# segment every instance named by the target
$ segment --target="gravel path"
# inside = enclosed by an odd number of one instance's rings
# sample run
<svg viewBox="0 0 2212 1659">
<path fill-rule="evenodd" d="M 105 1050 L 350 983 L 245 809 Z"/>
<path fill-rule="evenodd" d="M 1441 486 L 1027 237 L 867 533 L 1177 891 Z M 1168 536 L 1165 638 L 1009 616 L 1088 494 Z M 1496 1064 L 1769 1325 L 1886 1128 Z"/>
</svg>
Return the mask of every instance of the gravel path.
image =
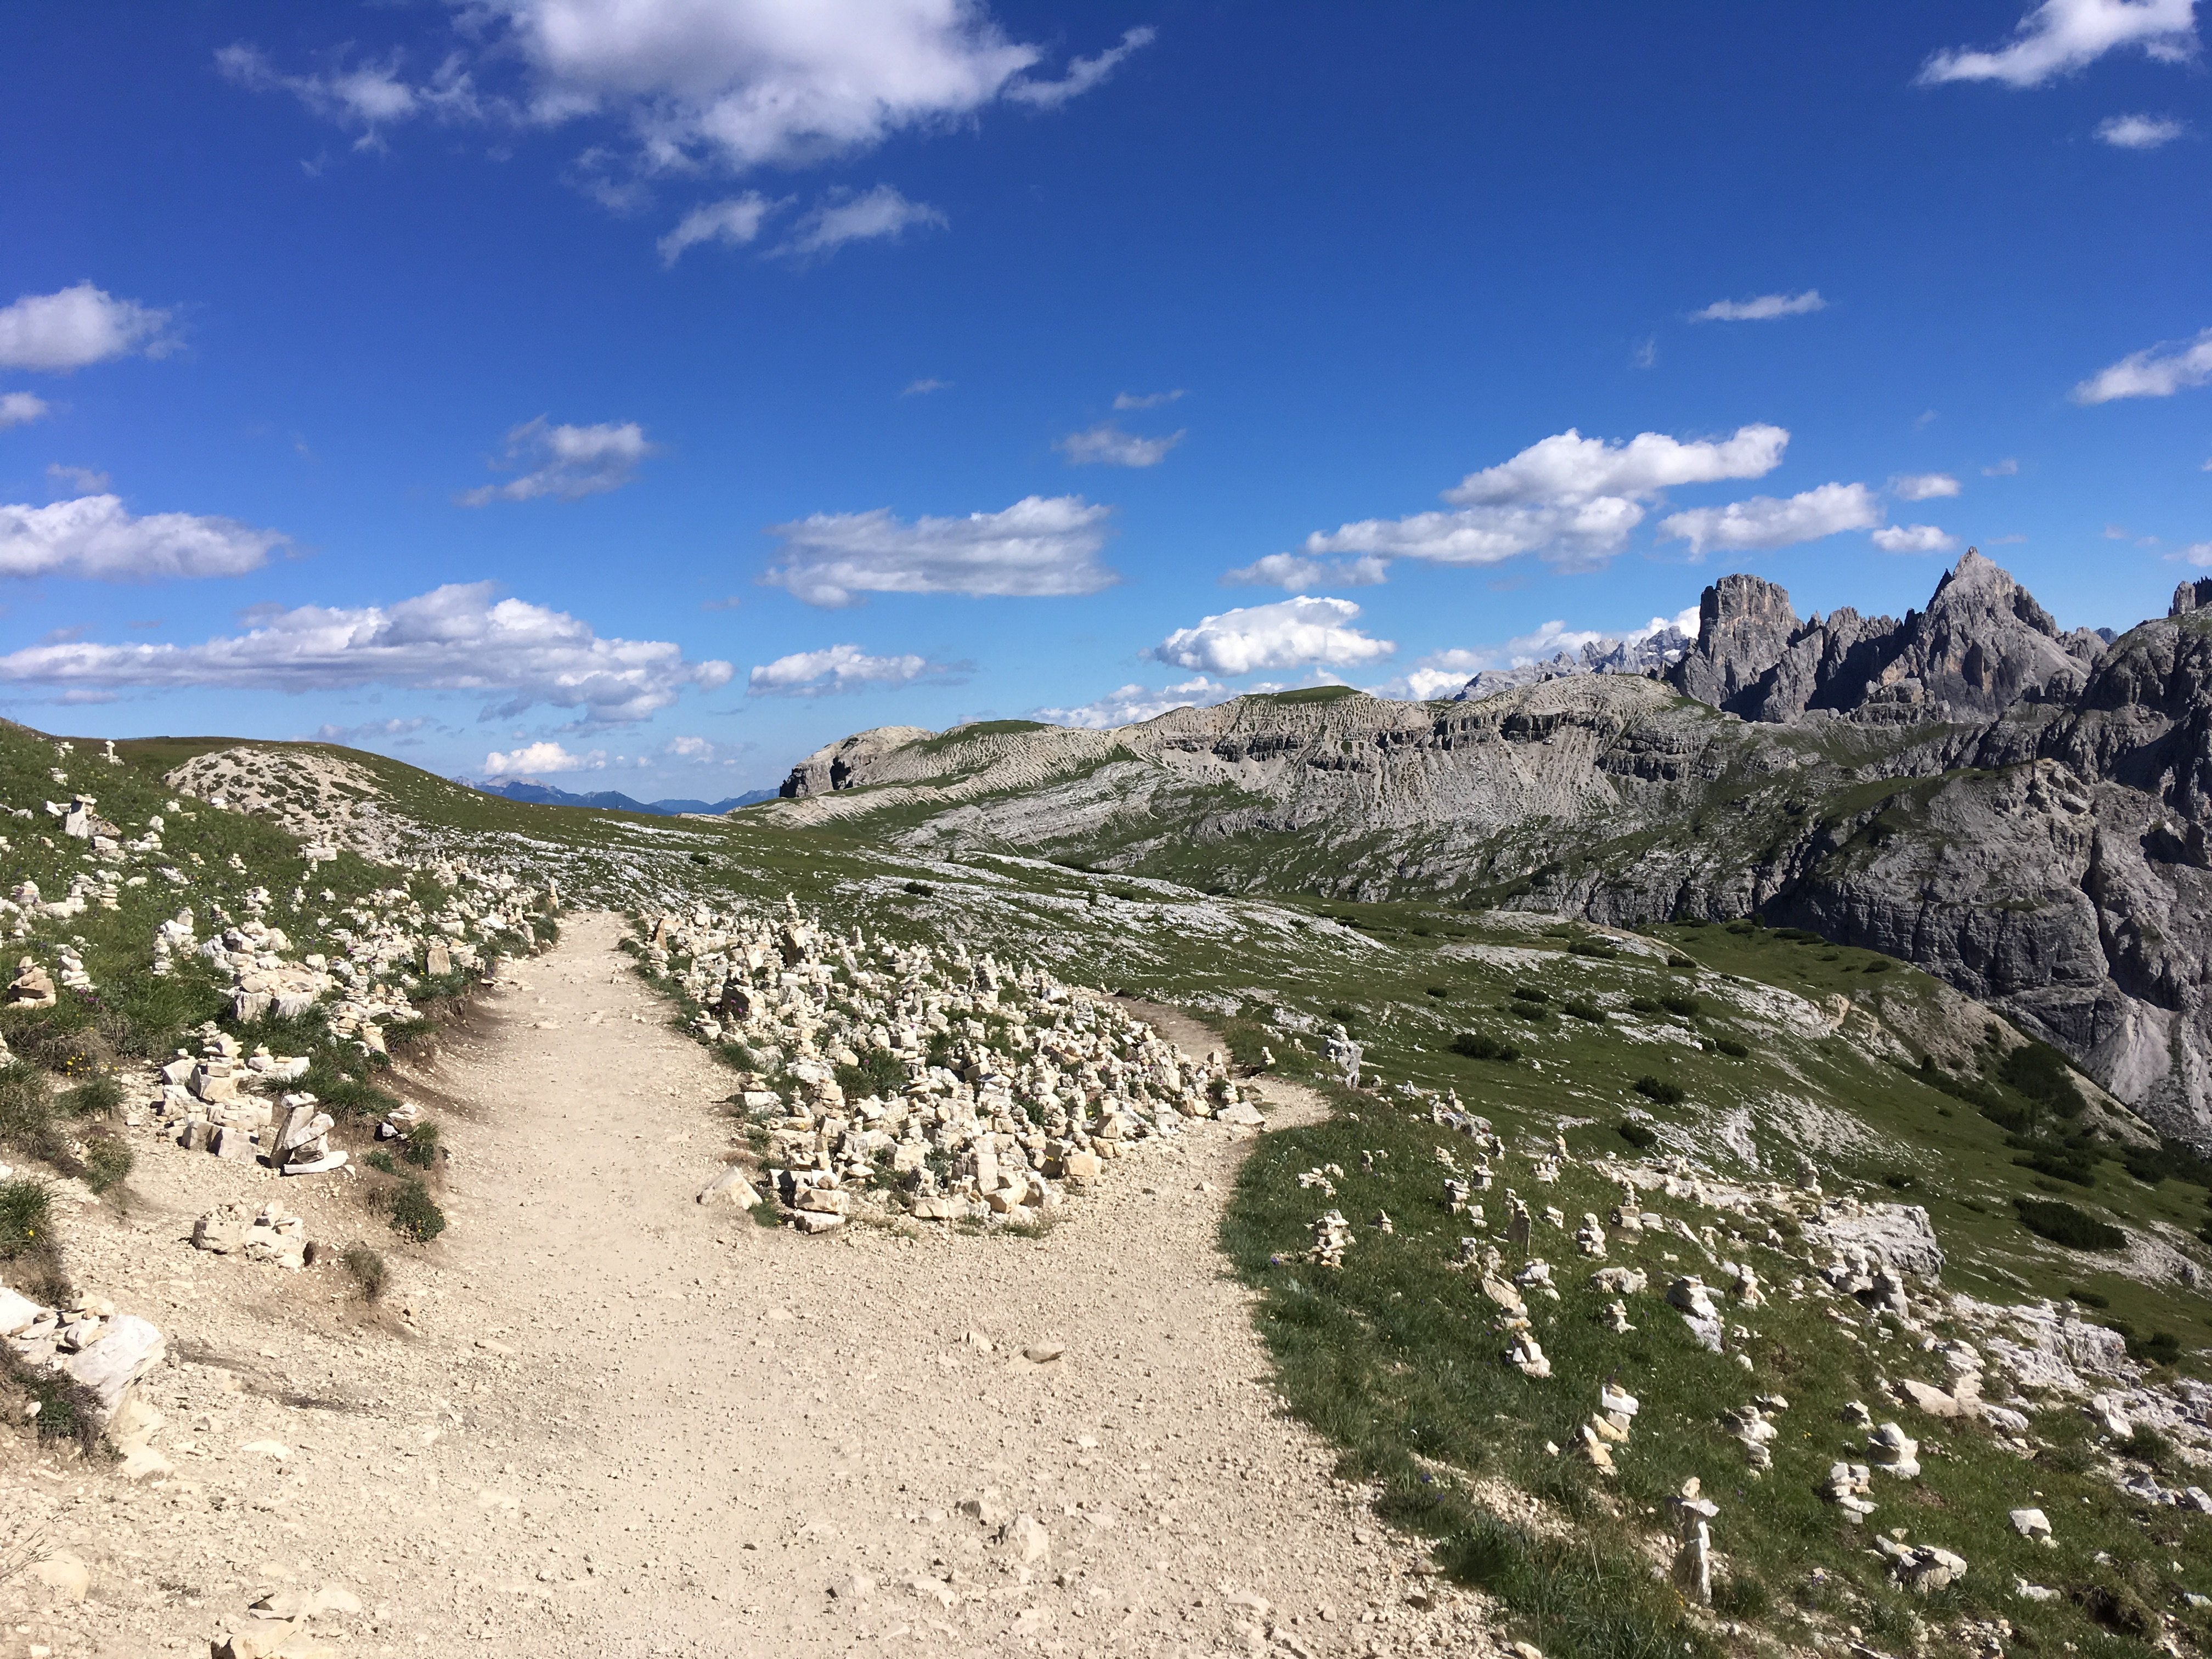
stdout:
<svg viewBox="0 0 2212 1659">
<path fill-rule="evenodd" d="M 0 1656 L 200 1652 L 264 1593 L 339 1589 L 338 1606 L 302 1620 L 284 1654 L 451 1653 L 617 1656 L 850 1653 L 1318 1654 L 1487 1650 L 1476 1606 L 1407 1572 L 1413 1556 L 1368 1517 L 1362 1493 L 1331 1478 L 1332 1454 L 1279 1410 L 1243 1290 L 1227 1276 L 1215 1239 L 1224 1199 L 1253 1133 L 1210 1123 L 1124 1161 L 1040 1238 L 864 1229 L 811 1240 L 694 1201 L 728 1145 L 727 1079 L 630 973 L 616 917 L 575 916 L 550 956 L 512 966 L 426 1083 L 448 1097 L 451 1232 L 401 1273 L 385 1314 L 366 1320 L 330 1267 L 296 1276 L 223 1261 L 199 1274 L 200 1293 L 143 1308 L 191 1358 L 149 1380 L 169 1424 L 155 1440 L 176 1472 L 143 1483 L 22 1458 L 0 1470 L 0 1500 L 90 1564 L 90 1600 L 21 1583 L 0 1591 Z M 117 1251 L 190 1251 L 166 1229 L 82 1221 L 74 1261 L 88 1285 Z M 146 1176 L 150 1184 L 192 1174 L 181 1153 Z M 1316 1109 L 1272 1085 L 1277 1118 Z"/>
</svg>

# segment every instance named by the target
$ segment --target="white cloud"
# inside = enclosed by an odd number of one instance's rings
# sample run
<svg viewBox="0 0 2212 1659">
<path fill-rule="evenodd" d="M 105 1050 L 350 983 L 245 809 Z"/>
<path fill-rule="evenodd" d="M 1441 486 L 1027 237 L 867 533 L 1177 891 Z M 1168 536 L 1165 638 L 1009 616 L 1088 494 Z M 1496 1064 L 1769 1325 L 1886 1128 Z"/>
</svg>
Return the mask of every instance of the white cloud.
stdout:
<svg viewBox="0 0 2212 1659">
<path fill-rule="evenodd" d="M 11 392 L 0 394 L 0 429 L 33 422 L 45 417 L 51 410 L 51 406 L 44 400 L 28 392 Z"/>
<path fill-rule="evenodd" d="M 920 654 L 870 655 L 855 644 L 840 644 L 817 650 L 792 653 L 750 670 L 747 690 L 754 695 L 814 696 L 908 684 L 924 676 L 958 672 L 958 665 L 936 665 Z"/>
<path fill-rule="evenodd" d="M 674 229 L 660 239 L 656 246 L 665 264 L 672 265 L 688 248 L 711 241 L 730 246 L 744 246 L 757 240 L 767 217 L 784 204 L 750 191 L 744 195 L 697 206 L 686 215 Z"/>
<path fill-rule="evenodd" d="M 1891 492 L 1901 500 L 1913 501 L 1960 495 L 1962 488 L 1954 476 L 1941 473 L 1903 475 L 1891 478 L 1889 486 Z"/>
<path fill-rule="evenodd" d="M 738 171 L 768 163 L 801 164 L 871 148 L 901 130 L 946 126 L 1005 96 L 1048 106 L 1089 89 L 1150 34 L 1141 29 L 1097 58 L 1073 59 L 1061 80 L 1038 82 L 1024 76 L 1044 56 L 1037 47 L 1009 40 L 981 5 L 967 0 L 479 0 L 477 13 L 502 20 L 534 82 L 529 112 L 545 124 L 598 112 L 628 115 L 649 165 L 675 167 L 705 157 Z"/>
<path fill-rule="evenodd" d="M 675 643 L 598 637 L 587 623 L 565 613 L 514 599 L 494 601 L 490 582 L 449 585 L 388 607 L 267 609 L 247 613 L 249 631 L 190 646 L 72 643 L 32 647 L 0 656 L 0 681 L 57 685 L 166 689 L 214 687 L 294 692 L 378 684 L 489 693 L 502 698 L 493 708 L 502 718 L 540 704 L 580 710 L 581 726 L 594 726 L 641 719 L 672 703 L 686 685 L 711 690 L 727 683 L 733 671 L 726 661 L 687 662 Z"/>
<path fill-rule="evenodd" d="M 1619 445 L 1570 431 L 1541 440 L 1501 465 L 1472 473 L 1443 495 L 1460 510 L 1353 522 L 1307 537 L 1303 547 L 1309 556 L 1346 554 L 1420 557 L 1453 565 L 1487 565 L 1533 551 L 1570 568 L 1595 566 L 1619 552 L 1645 514 L 1645 505 L 1670 486 L 1764 476 L 1779 463 L 1790 434 L 1779 427 L 1752 423 L 1723 440 L 1685 441 L 1650 431 Z"/>
<path fill-rule="evenodd" d="M 36 507 L 0 503 L 0 576 L 58 575 L 113 582 L 235 575 L 263 566 L 271 550 L 289 544 L 283 533 L 251 526 L 227 518 L 175 513 L 132 516 L 114 495 L 97 494 Z"/>
<path fill-rule="evenodd" d="M 1054 82 L 1017 81 L 1008 87 L 1007 97 L 1037 107 L 1056 107 L 1100 83 L 1132 53 L 1153 41 L 1158 31 L 1146 25 L 1127 29 L 1118 45 L 1088 58 L 1072 58 L 1063 78 Z"/>
<path fill-rule="evenodd" d="M 64 492 L 76 496 L 99 495 L 107 490 L 112 481 L 109 474 L 97 470 L 54 463 L 45 469 L 49 481 Z"/>
<path fill-rule="evenodd" d="M 2196 567 L 2212 566 L 2212 540 L 2191 544 L 2180 550 L 2173 556 Z"/>
<path fill-rule="evenodd" d="M 571 752 L 556 740 L 540 740 L 510 751 L 492 751 L 486 756 L 483 768 L 488 780 L 532 774 L 563 774 L 605 769 L 607 762 L 606 751 L 595 750 L 580 756 Z"/>
<path fill-rule="evenodd" d="M 1149 653 L 1157 659 L 1182 668 L 1228 676 L 1317 664 L 1340 667 L 1369 662 L 1393 653 L 1395 642 L 1370 638 L 1351 625 L 1361 612 L 1358 604 L 1340 599 L 1302 596 L 1264 605 L 1237 609 L 1202 618 L 1196 627 L 1177 629 Z"/>
<path fill-rule="evenodd" d="M 1315 559 L 1285 552 L 1265 556 L 1249 565 L 1230 570 L 1221 579 L 1223 585 L 1273 586 L 1298 592 L 1318 587 L 1377 585 L 1387 580 L 1388 561 L 1367 555 L 1349 559 Z"/>
<path fill-rule="evenodd" d="M 542 416 L 513 428 L 507 435 L 503 459 L 491 465 L 504 469 L 528 466 L 532 470 L 501 485 L 488 485 L 461 493 L 456 499 L 460 505 L 477 507 L 498 501 L 521 501 L 550 495 L 571 501 L 617 489 L 633 481 L 641 461 L 657 452 L 636 422 L 552 426 Z"/>
<path fill-rule="evenodd" d="M 953 382 L 940 379 L 927 378 L 911 381 L 902 390 L 901 397 L 924 396 L 952 387 Z"/>
<path fill-rule="evenodd" d="M 2106 118 L 2096 129 L 2096 137 L 2106 144 L 2121 149 L 2146 150 L 2156 149 L 2185 135 L 2188 130 L 2186 124 L 2176 118 L 2130 112 Z"/>
<path fill-rule="evenodd" d="M 2006 458 L 1981 469 L 1983 476 L 1991 477 L 2016 476 L 2020 471 L 2020 465 L 2015 458 Z"/>
<path fill-rule="evenodd" d="M 380 149 L 383 127 L 422 117 L 449 121 L 480 119 L 489 112 L 459 54 L 449 55 L 424 81 L 410 83 L 403 76 L 404 56 L 396 51 L 381 59 L 311 75 L 283 75 L 257 46 L 240 42 L 216 50 L 216 69 L 228 79 L 251 90 L 289 92 L 313 113 L 358 135 L 356 149 Z"/>
<path fill-rule="evenodd" d="M 408 738 L 422 731 L 430 722 L 424 717 L 401 718 L 395 717 L 347 726 L 324 723 L 312 735 L 312 740 L 343 744 L 356 744 L 364 738 L 392 742 Z"/>
<path fill-rule="evenodd" d="M 1112 406 L 1116 411 L 1122 412 L 1152 409 L 1172 404 L 1187 395 L 1184 390 L 1179 388 L 1163 392 L 1146 394 L 1117 393 Z"/>
<path fill-rule="evenodd" d="M 2112 50 L 2138 45 L 2152 58 L 2166 62 L 2184 61 L 2195 52 L 2192 0 L 2042 0 L 2017 23 L 2012 44 L 1994 51 L 1952 50 L 1936 52 L 1917 76 L 1921 85 L 1965 81 L 1996 81 L 2021 88 L 2038 86 L 2057 76 L 2084 67 Z"/>
<path fill-rule="evenodd" d="M 886 508 L 860 513 L 820 514 L 769 528 L 784 540 L 785 562 L 761 579 L 811 605 L 842 607 L 862 592 L 957 593 L 970 596 L 1064 597 L 1094 593 L 1119 581 L 1119 574 L 1096 560 L 1107 538 L 1111 507 L 1088 503 L 1079 495 L 1042 497 L 1031 495 L 1000 512 L 902 520 Z"/>
<path fill-rule="evenodd" d="M 1158 465 L 1187 434 L 1182 430 L 1163 437 L 1148 438 L 1128 434 L 1109 420 L 1057 441 L 1054 447 L 1062 452 L 1071 465 L 1103 464 L 1142 468 Z"/>
<path fill-rule="evenodd" d="M 816 255 L 825 255 L 848 243 L 859 240 L 899 238 L 907 229 L 917 226 L 948 227 L 948 218 L 936 208 L 908 200 L 894 185 L 880 185 L 864 193 L 836 192 L 801 218 L 792 236 L 774 251 L 780 255 L 802 259 Z"/>
<path fill-rule="evenodd" d="M 162 333 L 170 313 L 113 297 L 88 281 L 49 295 L 23 296 L 0 310 L 0 365 L 59 374 L 135 352 L 158 357 L 172 348 Z"/>
<path fill-rule="evenodd" d="M 2170 396 L 2180 389 L 2201 386 L 2212 378 L 2212 329 L 2206 329 L 2187 343 L 2166 343 L 2129 355 L 2077 385 L 2070 394 L 2074 401 L 2086 404 L 2097 404 L 2127 398 Z"/>
<path fill-rule="evenodd" d="M 1070 708 L 1041 708 L 1031 711 L 1031 718 L 1061 726 L 1097 730 L 1143 722 L 1178 708 L 1212 706 L 1241 695 L 1233 689 L 1202 676 L 1159 689 L 1133 683 L 1121 687 L 1086 704 Z"/>
<path fill-rule="evenodd" d="M 1887 552 L 1904 554 L 1929 554 L 1950 551 L 1959 546 L 1958 538 L 1936 526 L 1922 523 L 1906 526 L 1880 527 L 1871 532 L 1870 540 L 1876 548 Z"/>
<path fill-rule="evenodd" d="M 1873 493 L 1864 484 L 1832 483 L 1785 499 L 1759 496 L 1719 507 L 1703 507 L 1671 514 L 1660 525 L 1660 539 L 1689 541 L 1692 558 L 1701 558 L 1709 551 L 1768 550 L 1850 530 L 1870 528 L 1881 523 L 1881 510 Z"/>
<path fill-rule="evenodd" d="M 1637 345 L 1632 355 L 1632 366 L 1641 370 L 1648 370 L 1656 368 L 1659 361 L 1659 352 L 1656 335 L 1647 337 Z"/>
<path fill-rule="evenodd" d="M 1405 674 L 1376 689 L 1376 695 L 1413 701 L 1429 701 L 1455 691 L 1476 673 L 1486 670 L 1522 666 L 1554 658 L 1562 651 L 1577 654 L 1584 645 L 1633 644 L 1671 628 L 1694 639 L 1699 626 L 1699 607 L 1692 605 L 1670 617 L 1653 617 L 1643 626 L 1617 632 L 1571 629 L 1561 620 L 1547 621 L 1528 634 L 1514 637 L 1496 647 L 1444 649 L 1425 655 Z"/>
<path fill-rule="evenodd" d="M 1815 289 L 1792 295 L 1777 293 L 1759 295 L 1743 301 L 1718 301 L 1692 314 L 1691 320 L 1764 320 L 1815 312 L 1826 308 L 1826 302 Z"/>
</svg>

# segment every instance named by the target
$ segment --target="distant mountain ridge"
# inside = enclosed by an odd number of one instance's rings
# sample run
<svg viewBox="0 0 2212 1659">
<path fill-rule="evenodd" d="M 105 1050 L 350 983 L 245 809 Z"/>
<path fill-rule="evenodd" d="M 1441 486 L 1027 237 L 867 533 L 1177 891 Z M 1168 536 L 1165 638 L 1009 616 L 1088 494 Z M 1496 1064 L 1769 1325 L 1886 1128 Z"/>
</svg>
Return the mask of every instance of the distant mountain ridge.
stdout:
<svg viewBox="0 0 2212 1659">
<path fill-rule="evenodd" d="M 653 816 L 703 815 L 716 816 L 778 798 L 776 790 L 760 790 L 713 803 L 696 799 L 668 799 L 645 803 L 613 790 L 578 794 L 529 780 L 476 781 L 460 777 L 454 781 L 483 793 L 526 803 L 627 811 Z"/>
<path fill-rule="evenodd" d="M 1735 574 L 1704 590 L 1696 641 L 1650 640 L 1644 659 L 1531 665 L 1517 686 L 1476 681 L 1461 700 L 1393 702 L 1342 688 L 1243 697 L 1112 730 L 879 727 L 825 746 L 794 767 L 769 815 L 791 823 L 867 823 L 915 853 L 1009 852 L 1230 891 L 1408 898 L 1562 913 L 1602 923 L 1761 918 L 1910 960 L 2052 1043 L 2160 1128 L 2212 1146 L 2212 579 L 2182 583 L 2166 613 L 2126 631 L 2064 629 L 2008 574 L 1971 550 L 1902 620 L 1840 610 L 1800 619 L 1782 587 Z"/>
</svg>

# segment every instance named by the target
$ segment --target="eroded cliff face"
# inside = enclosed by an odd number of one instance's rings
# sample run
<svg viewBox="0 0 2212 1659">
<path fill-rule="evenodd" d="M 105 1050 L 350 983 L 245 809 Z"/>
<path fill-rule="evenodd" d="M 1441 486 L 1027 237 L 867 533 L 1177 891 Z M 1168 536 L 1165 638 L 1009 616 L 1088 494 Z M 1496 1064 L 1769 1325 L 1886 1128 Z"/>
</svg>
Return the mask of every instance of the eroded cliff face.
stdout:
<svg viewBox="0 0 2212 1659">
<path fill-rule="evenodd" d="M 2007 573 L 1971 552 L 1902 623 L 1844 611 L 1800 621 L 1779 586 L 1733 575 L 1705 590 L 1698 641 L 1659 678 L 1578 673 L 1466 702 L 1403 704 L 1355 694 L 1246 698 L 1108 732 L 993 726 L 969 737 L 884 727 L 827 747 L 794 769 L 778 811 L 795 822 L 896 811 L 895 834 L 918 851 L 1011 850 L 1251 890 L 1306 890 L 1372 899 L 1413 892 L 1585 915 L 1600 921 L 1754 915 L 1905 957 L 2047 1037 L 2162 1127 L 2212 1142 L 2212 584 L 2184 584 L 2172 613 L 2114 640 L 2057 623 Z"/>
</svg>

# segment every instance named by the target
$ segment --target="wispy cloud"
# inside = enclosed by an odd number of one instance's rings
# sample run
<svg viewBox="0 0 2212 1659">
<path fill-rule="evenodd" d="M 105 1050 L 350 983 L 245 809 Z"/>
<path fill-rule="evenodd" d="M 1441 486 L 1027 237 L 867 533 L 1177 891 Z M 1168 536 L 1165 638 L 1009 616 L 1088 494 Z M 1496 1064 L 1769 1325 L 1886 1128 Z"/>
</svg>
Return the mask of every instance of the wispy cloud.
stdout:
<svg viewBox="0 0 2212 1659">
<path fill-rule="evenodd" d="M 480 507 L 496 501 L 521 501 L 549 496 L 572 501 L 617 489 L 633 481 L 641 461 L 656 452 L 638 422 L 553 426 L 542 416 L 510 430 L 503 457 L 490 465 L 507 470 L 526 467 L 530 470 L 502 484 L 483 486 L 461 493 L 456 499 L 462 506 Z"/>
<path fill-rule="evenodd" d="M 1957 477 L 1943 473 L 1894 476 L 1890 481 L 1889 489 L 1899 499 L 1915 502 L 1932 499 L 1959 496 L 1962 490 Z"/>
<path fill-rule="evenodd" d="M 1154 41 L 1158 31 L 1146 25 L 1127 29 L 1118 45 L 1087 58 L 1072 58 L 1062 78 L 1054 81 L 1018 80 L 1008 87 L 1007 97 L 1037 107 L 1055 107 L 1097 86 L 1133 52 Z"/>
<path fill-rule="evenodd" d="M 2165 343 L 2129 355 L 2075 386 L 2070 395 L 2075 402 L 2092 405 L 2129 398 L 2171 396 L 2180 389 L 2202 386 L 2212 378 L 2212 329 L 2207 329 L 2186 343 Z"/>
<path fill-rule="evenodd" d="M 1220 580 L 1223 585 L 1279 586 L 1295 592 L 1326 586 L 1355 586 L 1382 584 L 1387 580 L 1388 561 L 1369 555 L 1348 559 L 1317 559 L 1285 552 L 1264 556 L 1252 564 L 1226 571 Z"/>
<path fill-rule="evenodd" d="M 907 230 L 919 227 L 947 228 L 948 217 L 935 207 L 911 201 L 895 187 L 885 183 L 861 194 L 835 193 L 801 218 L 791 236 L 775 250 L 779 254 L 799 259 L 827 255 L 854 241 L 900 238 Z"/>
<path fill-rule="evenodd" d="M 2008 457 L 1981 468 L 1983 476 L 1992 477 L 2016 476 L 2020 471 L 2020 464 L 2016 459 Z"/>
<path fill-rule="evenodd" d="M 2176 118 L 2139 113 L 2111 116 L 2096 128 L 2097 139 L 2111 147 L 2145 151 L 2159 148 L 2185 135 L 2188 130 L 2186 124 Z"/>
<path fill-rule="evenodd" d="M 1959 545 L 1958 538 L 1936 526 L 1923 524 L 1885 526 L 1873 530 L 1869 538 L 1873 545 L 1883 551 L 1901 554 L 1931 554 L 1951 551 Z"/>
<path fill-rule="evenodd" d="M 927 378 L 913 380 L 903 388 L 900 395 L 903 397 L 925 396 L 952 387 L 953 382 L 943 379 Z"/>
<path fill-rule="evenodd" d="M 1735 320 L 1765 320 L 1815 312 L 1826 308 L 1826 302 L 1815 289 L 1792 295 L 1775 293 L 1759 295 L 1741 301 L 1722 300 L 1714 302 L 1690 315 L 1692 321 Z"/>
<path fill-rule="evenodd" d="M 757 240 L 768 217 L 787 202 L 769 199 L 756 191 L 696 207 L 656 244 L 664 264 L 672 265 L 689 248 L 709 242 L 743 246 Z"/>
<path fill-rule="evenodd" d="M 44 400 L 31 393 L 21 392 L 0 392 L 0 429 L 33 422 L 46 416 L 51 410 L 51 406 Z"/>
<path fill-rule="evenodd" d="M 2197 47 L 2193 26 L 2194 0 L 2041 0 L 2017 23 L 2011 43 L 1995 50 L 1954 49 L 1937 52 L 1927 61 L 1917 79 L 1923 86 L 1953 82 L 1995 81 L 2018 88 L 2032 88 L 2089 64 L 2112 51 L 2132 46 L 2164 63 L 2185 62 Z"/>
<path fill-rule="evenodd" d="M 57 489 L 72 495 L 89 495 L 100 494 L 107 490 L 112 481 L 109 474 L 101 471 L 57 463 L 52 463 L 45 469 L 48 479 Z"/>
<path fill-rule="evenodd" d="M 1127 433 L 1110 420 L 1056 441 L 1055 446 L 1072 465 L 1104 464 L 1141 469 L 1157 465 L 1187 435 L 1182 429 L 1160 437 L 1145 437 Z"/>
<path fill-rule="evenodd" d="M 1118 412 L 1149 410 L 1172 404 L 1187 395 L 1184 390 L 1180 388 L 1156 393 L 1134 394 L 1125 392 L 1117 394 L 1111 406 Z"/>
</svg>

